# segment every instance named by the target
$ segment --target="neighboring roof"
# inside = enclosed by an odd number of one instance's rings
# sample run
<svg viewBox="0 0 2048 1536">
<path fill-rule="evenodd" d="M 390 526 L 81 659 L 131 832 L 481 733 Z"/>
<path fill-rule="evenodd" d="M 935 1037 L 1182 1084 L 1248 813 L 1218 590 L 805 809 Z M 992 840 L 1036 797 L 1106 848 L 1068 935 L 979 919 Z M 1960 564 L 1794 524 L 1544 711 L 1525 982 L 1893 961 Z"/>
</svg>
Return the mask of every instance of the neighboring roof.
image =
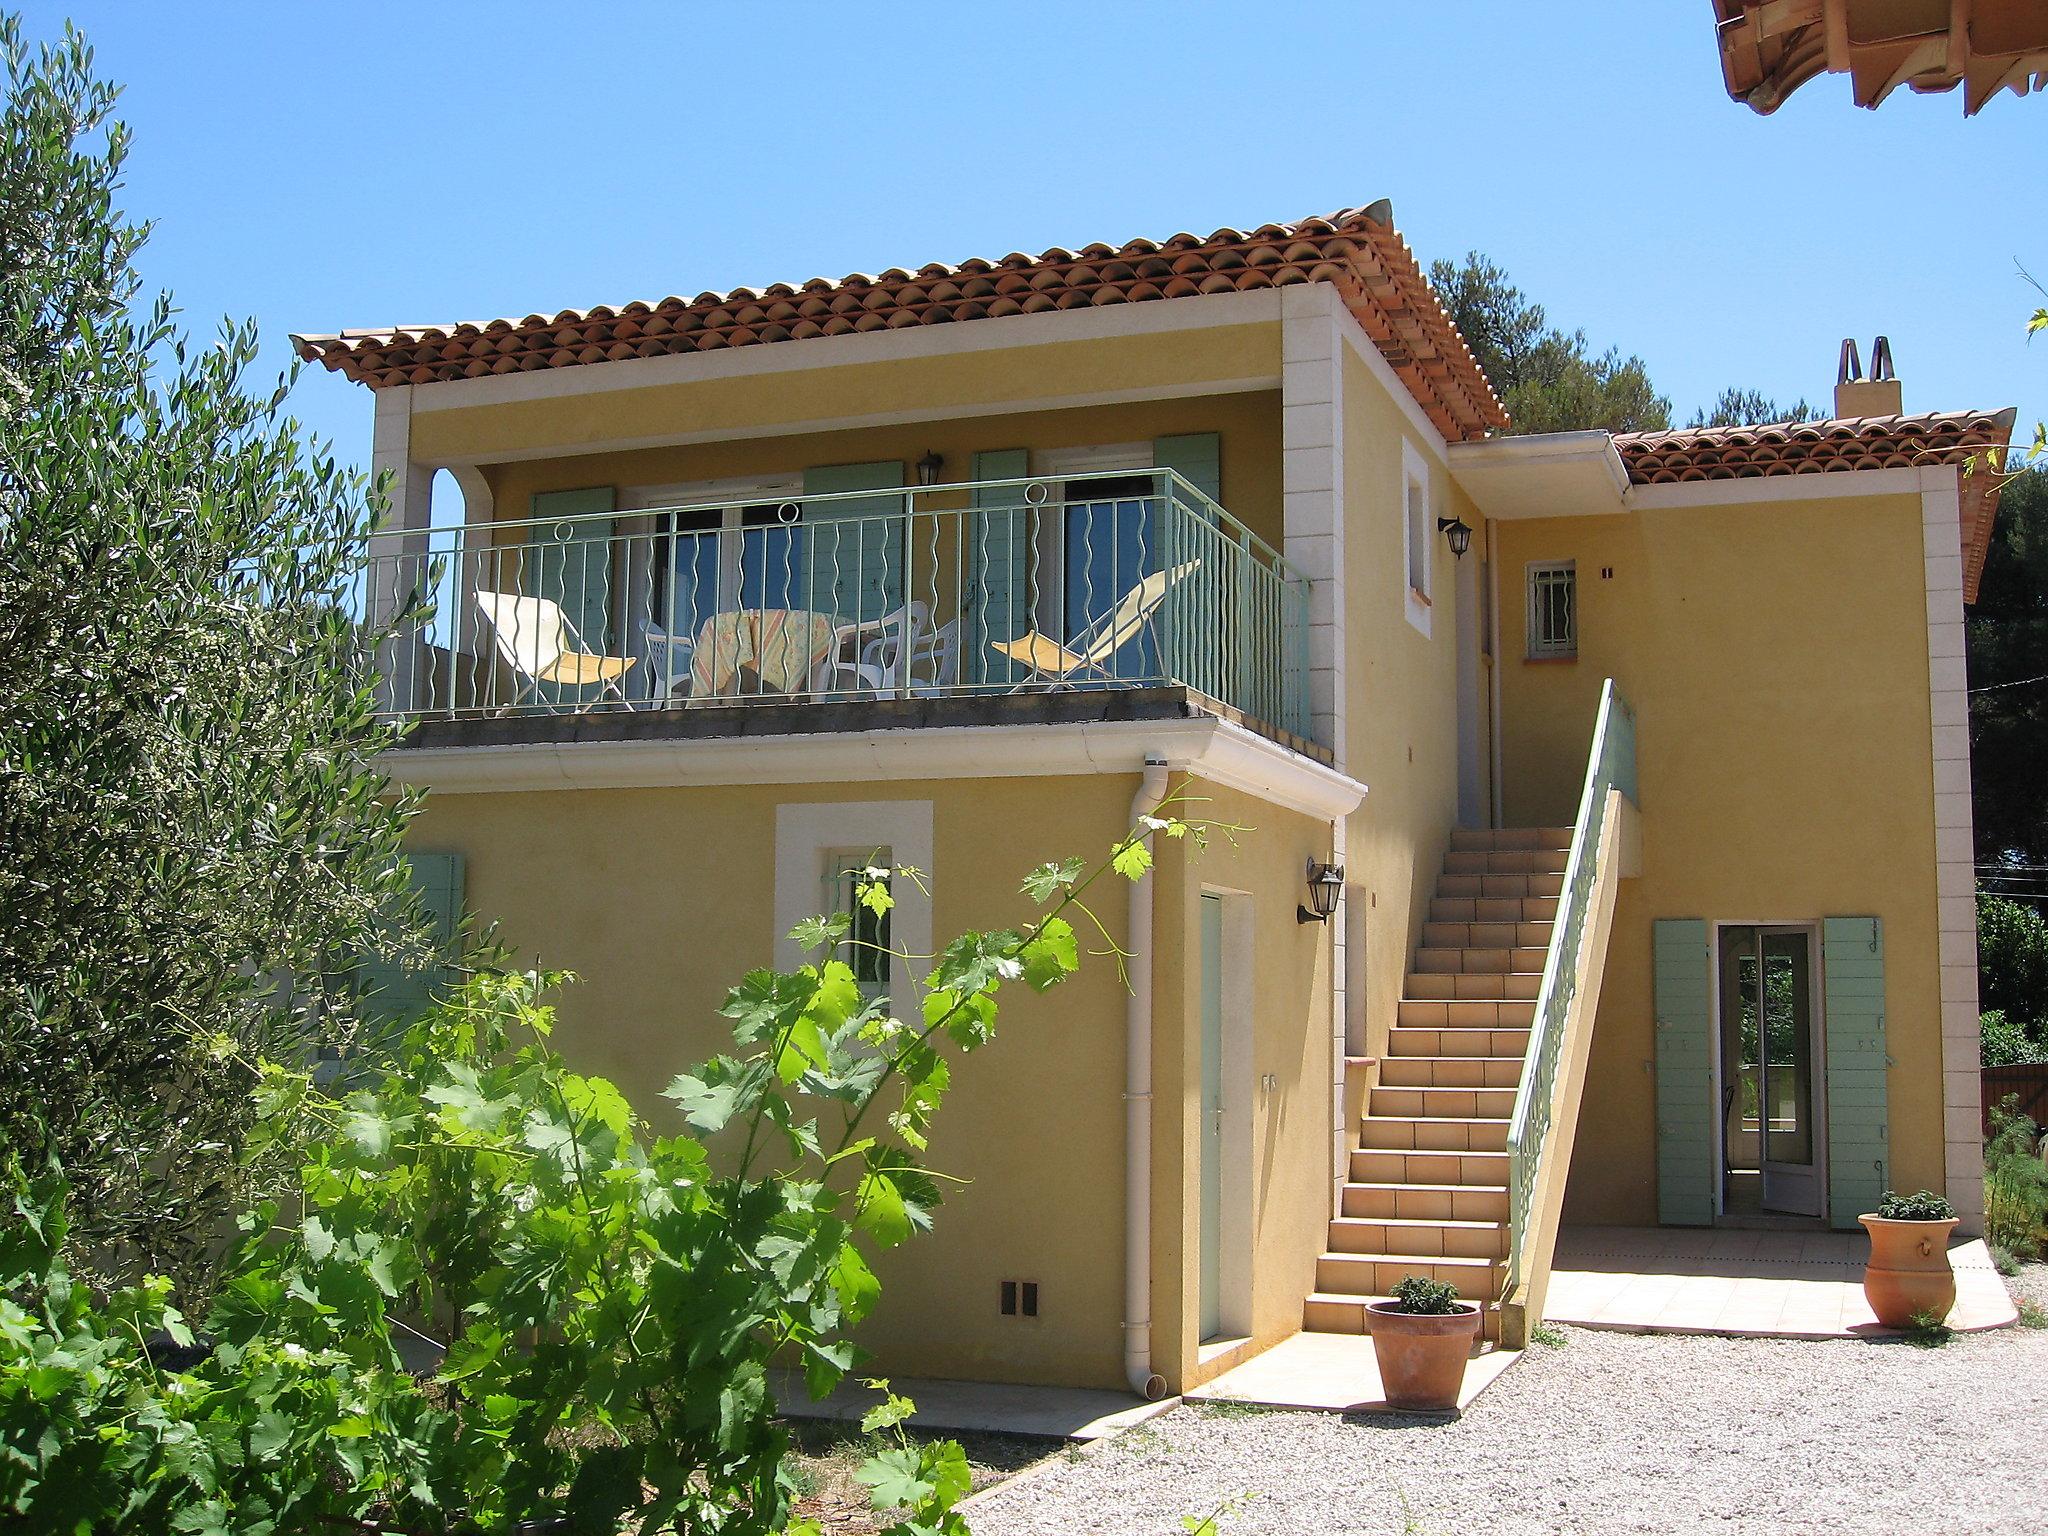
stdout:
<svg viewBox="0 0 2048 1536">
<path fill-rule="evenodd" d="M 1507 424 L 1505 411 L 1381 203 L 1300 222 L 1085 247 L 903 269 L 646 302 L 444 325 L 392 327 L 293 337 L 299 354 L 374 389 L 854 333 L 1329 281 L 1431 421 L 1451 441 L 1480 437 Z"/>
<path fill-rule="evenodd" d="M 2004 480 L 2002 457 L 1993 451 L 2007 447 L 2017 411 L 2010 408 L 1997 412 L 1961 412 L 1837 419 L 1815 422 L 1688 429 L 1615 435 L 1614 441 L 1633 484 L 1663 484 L 1957 464 L 1981 455 L 1982 466 L 1963 477 L 1961 501 L 1965 600 L 1974 602 Z"/>
<path fill-rule="evenodd" d="M 1901 84 L 1922 93 L 1946 91 L 1964 85 L 1964 115 L 1973 115 L 2002 90 L 2048 89 L 2048 14 L 2037 0 L 1973 0 L 1968 6 L 1945 0 L 1714 0 L 1724 80 L 1730 96 L 1768 115 L 1803 83 L 1824 72 L 1849 73 L 1856 105 L 1873 109 Z"/>
</svg>

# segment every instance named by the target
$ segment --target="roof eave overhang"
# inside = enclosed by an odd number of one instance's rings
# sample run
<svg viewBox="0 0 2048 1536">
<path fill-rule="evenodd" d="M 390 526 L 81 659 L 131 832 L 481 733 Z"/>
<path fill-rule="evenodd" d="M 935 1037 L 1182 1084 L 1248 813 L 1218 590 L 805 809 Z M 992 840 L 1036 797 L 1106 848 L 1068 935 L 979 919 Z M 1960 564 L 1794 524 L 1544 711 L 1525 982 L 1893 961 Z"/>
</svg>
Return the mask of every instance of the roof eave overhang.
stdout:
<svg viewBox="0 0 2048 1536">
<path fill-rule="evenodd" d="M 1591 430 L 1483 439 L 1449 444 L 1448 463 L 1453 478 L 1485 518 L 1504 520 L 1609 514 L 1623 512 L 1630 479 L 1609 432 Z"/>
</svg>

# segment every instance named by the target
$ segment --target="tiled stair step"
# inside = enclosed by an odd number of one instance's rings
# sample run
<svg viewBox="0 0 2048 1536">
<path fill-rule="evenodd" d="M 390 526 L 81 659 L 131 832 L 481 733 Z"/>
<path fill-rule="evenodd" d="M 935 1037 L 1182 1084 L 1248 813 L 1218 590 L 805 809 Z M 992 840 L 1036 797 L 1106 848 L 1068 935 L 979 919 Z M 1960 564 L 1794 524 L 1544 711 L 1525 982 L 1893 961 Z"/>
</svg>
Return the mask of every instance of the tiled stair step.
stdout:
<svg viewBox="0 0 2048 1536">
<path fill-rule="evenodd" d="M 1546 850 L 1472 851 L 1453 851 L 1446 854 L 1443 873 L 1447 875 L 1498 874 L 1560 874 L 1565 870 L 1569 855 L 1566 849 Z"/>
<path fill-rule="evenodd" d="M 1347 1218 L 1396 1218 L 1422 1221 L 1443 1220 L 1506 1223 L 1509 1215 L 1508 1192 L 1505 1186 L 1378 1182 L 1344 1183 L 1341 1193 L 1341 1212 Z"/>
<path fill-rule="evenodd" d="M 1535 897 L 1556 898 L 1562 893 L 1562 874 L 1540 873 L 1536 874 L 1447 874 L 1440 877 L 1436 890 L 1436 896 L 1447 898 L 1475 898 L 1498 899 Z"/>
<path fill-rule="evenodd" d="M 1547 929 L 1555 920 L 1559 903 L 1558 896 L 1488 898 L 1469 896 L 1448 896 L 1440 894 L 1432 898 L 1428 911 L 1428 921 L 1434 923 L 1541 923 Z"/>
<path fill-rule="evenodd" d="M 1316 1291 L 1329 1294 L 1389 1295 L 1404 1278 L 1419 1276 L 1453 1285 L 1461 1298 L 1473 1301 L 1496 1300 L 1505 1263 L 1503 1259 L 1460 1258 L 1443 1255 L 1411 1255 L 1326 1253 L 1317 1260 Z"/>
<path fill-rule="evenodd" d="M 1396 1028 L 1530 1028 L 1533 1024 L 1535 1003 L 1526 999 L 1483 999 L 1453 1000 L 1408 998 L 1401 1000 L 1398 1006 Z"/>
<path fill-rule="evenodd" d="M 1414 969 L 1419 974 L 1499 974 L 1541 972 L 1546 958 L 1546 948 L 1536 946 L 1507 948 L 1455 947 L 1450 948 L 1420 947 L 1415 953 Z"/>
<path fill-rule="evenodd" d="M 1304 1311 L 1304 1330 L 1310 1332 L 1356 1334 L 1369 1333 L 1369 1316 L 1367 1303 L 1387 1299 L 1379 1296 L 1358 1296 L 1316 1292 L 1308 1296 Z M 1489 1341 L 1498 1341 L 1500 1319 L 1498 1306 L 1490 1303 L 1482 1311 L 1482 1336 Z"/>
<path fill-rule="evenodd" d="M 1400 1027 L 1389 1031 L 1388 1056 L 1451 1056 L 1512 1058 L 1518 1065 L 1527 1052 L 1529 1029 L 1446 1028 L 1436 1029 Z"/>
<path fill-rule="evenodd" d="M 1464 973 L 1410 972 L 1404 980 L 1403 997 L 1418 1000 L 1497 999 L 1534 1000 L 1540 990 L 1541 968 L 1529 971 Z"/>
<path fill-rule="evenodd" d="M 1468 1057 L 1415 1055 L 1383 1056 L 1378 1065 L 1378 1091 L 1398 1091 L 1402 1089 L 1424 1089 L 1505 1090 L 1511 1098 L 1519 1083 L 1524 1061 L 1517 1057 Z"/>
<path fill-rule="evenodd" d="M 1506 1119 L 1512 1114 L 1515 1086 L 1389 1085 L 1383 1081 L 1371 1089 L 1368 1098 L 1368 1115 L 1376 1117 L 1475 1119 Z"/>
<path fill-rule="evenodd" d="M 1361 1118 L 1360 1148 L 1375 1150 L 1454 1151 L 1505 1151 L 1508 1126 L 1507 1118 L 1404 1117 L 1375 1114 Z"/>
<path fill-rule="evenodd" d="M 1431 919 L 1423 924 L 1422 946 L 1426 949 L 1462 950 L 1469 949 L 1487 949 L 1491 950 L 1525 948 L 1541 951 L 1547 948 L 1554 924 L 1548 921 L 1508 922 L 1464 921 L 1442 921 Z"/>
<path fill-rule="evenodd" d="M 1331 1251 L 1344 1254 L 1381 1255 L 1385 1254 L 1434 1255 L 1491 1260 L 1505 1259 L 1508 1249 L 1508 1231 L 1503 1221 L 1443 1220 L 1422 1220 L 1388 1217 L 1344 1217 L 1331 1222 Z"/>
<path fill-rule="evenodd" d="M 1463 1184 L 1505 1188 L 1508 1176 L 1508 1154 L 1504 1151 L 1443 1151 L 1360 1149 L 1350 1152 L 1349 1180 L 1364 1183 L 1386 1183 Z"/>
<path fill-rule="evenodd" d="M 1548 828 L 1453 829 L 1449 846 L 1456 851 L 1487 851 L 1521 849 L 1552 849 L 1569 847 L 1574 829 L 1570 827 L 1546 827 Z"/>
</svg>

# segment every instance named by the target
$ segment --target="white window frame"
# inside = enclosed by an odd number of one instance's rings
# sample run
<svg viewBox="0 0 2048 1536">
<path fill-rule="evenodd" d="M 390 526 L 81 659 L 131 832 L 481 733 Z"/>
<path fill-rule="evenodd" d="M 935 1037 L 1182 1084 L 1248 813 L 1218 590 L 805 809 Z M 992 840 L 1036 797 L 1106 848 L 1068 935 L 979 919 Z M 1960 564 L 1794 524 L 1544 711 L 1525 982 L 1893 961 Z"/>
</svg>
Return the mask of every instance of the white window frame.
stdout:
<svg viewBox="0 0 2048 1536">
<path fill-rule="evenodd" d="M 860 856 L 885 848 L 896 868 L 913 867 L 923 873 L 923 884 L 905 879 L 892 880 L 891 943 L 898 953 L 890 968 L 889 994 L 895 1015 L 915 1020 L 922 1003 L 921 978 L 930 968 L 934 945 L 930 887 L 933 881 L 933 806 L 930 800 L 786 803 L 776 808 L 774 965 L 786 971 L 823 957 L 806 953 L 788 934 L 802 920 L 820 915 L 820 895 L 830 866 L 850 852 Z"/>
<path fill-rule="evenodd" d="M 1525 659 L 1533 661 L 1574 660 L 1578 657 L 1580 612 L 1578 603 L 1575 559 L 1528 562 L 1525 566 Z M 1539 637 L 1540 617 L 1539 585 L 1544 580 L 1560 575 L 1569 577 L 1570 603 L 1570 633 L 1566 640 Z"/>
<path fill-rule="evenodd" d="M 768 477 L 737 477 L 720 480 L 622 488 L 618 494 L 614 533 L 652 532 L 651 523 L 633 529 L 622 526 L 627 520 L 644 518 L 647 514 L 679 508 L 719 508 L 721 516 L 719 555 L 719 604 L 721 611 L 738 607 L 742 572 L 742 542 L 739 536 L 746 508 L 768 502 L 802 502 L 802 476 L 793 474 Z"/>
<path fill-rule="evenodd" d="M 1431 634 L 1435 523 L 1428 465 L 1412 442 L 1404 437 L 1402 444 L 1399 514 L 1402 528 L 1402 563 L 1403 607 L 1408 623 L 1426 638 Z M 1413 578 L 1419 573 L 1422 579 L 1419 587 Z"/>
</svg>

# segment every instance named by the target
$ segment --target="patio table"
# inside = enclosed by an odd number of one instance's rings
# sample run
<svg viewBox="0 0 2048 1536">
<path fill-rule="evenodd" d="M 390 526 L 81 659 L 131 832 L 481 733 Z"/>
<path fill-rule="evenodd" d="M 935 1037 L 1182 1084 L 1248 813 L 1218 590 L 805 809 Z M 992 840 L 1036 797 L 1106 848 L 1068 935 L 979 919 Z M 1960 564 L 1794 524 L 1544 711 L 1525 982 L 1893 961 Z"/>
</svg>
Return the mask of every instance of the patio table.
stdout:
<svg viewBox="0 0 2048 1536">
<path fill-rule="evenodd" d="M 796 609 L 750 609 L 715 613 L 703 623 L 692 652 L 690 693 L 693 700 L 734 696 L 742 692 L 795 694 L 806 690 L 816 668 L 829 654 L 838 620 L 832 615 Z M 759 687 L 739 689 L 743 669 L 754 674 Z"/>
</svg>

